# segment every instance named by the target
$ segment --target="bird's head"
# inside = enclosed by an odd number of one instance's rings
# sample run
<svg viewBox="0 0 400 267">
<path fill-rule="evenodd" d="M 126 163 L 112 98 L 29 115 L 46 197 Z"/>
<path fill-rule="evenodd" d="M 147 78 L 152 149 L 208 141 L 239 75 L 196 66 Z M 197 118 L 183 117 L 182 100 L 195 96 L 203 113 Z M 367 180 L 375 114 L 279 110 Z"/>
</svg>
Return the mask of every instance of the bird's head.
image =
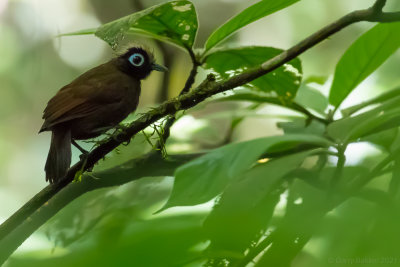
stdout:
<svg viewBox="0 0 400 267">
<path fill-rule="evenodd" d="M 121 70 L 129 75 L 139 79 L 144 79 L 154 70 L 164 72 L 168 70 L 167 68 L 163 66 L 156 63 L 153 54 L 143 48 L 139 47 L 131 47 L 124 53 L 117 58 L 118 66 Z"/>
</svg>

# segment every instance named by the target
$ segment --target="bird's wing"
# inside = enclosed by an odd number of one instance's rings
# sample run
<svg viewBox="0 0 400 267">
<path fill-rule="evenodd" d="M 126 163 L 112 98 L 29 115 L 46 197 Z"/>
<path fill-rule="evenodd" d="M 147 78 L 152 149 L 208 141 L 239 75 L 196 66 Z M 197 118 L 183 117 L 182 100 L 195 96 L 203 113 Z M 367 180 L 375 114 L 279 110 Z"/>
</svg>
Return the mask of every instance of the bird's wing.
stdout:
<svg viewBox="0 0 400 267">
<path fill-rule="evenodd" d="M 85 73 L 69 84 L 61 89 L 48 103 L 43 114 L 43 118 L 45 121 L 40 131 L 43 131 L 56 124 L 78 118 L 87 116 L 95 112 L 100 108 L 106 105 L 120 102 L 124 96 L 123 84 L 129 77 L 104 64 Z"/>
</svg>

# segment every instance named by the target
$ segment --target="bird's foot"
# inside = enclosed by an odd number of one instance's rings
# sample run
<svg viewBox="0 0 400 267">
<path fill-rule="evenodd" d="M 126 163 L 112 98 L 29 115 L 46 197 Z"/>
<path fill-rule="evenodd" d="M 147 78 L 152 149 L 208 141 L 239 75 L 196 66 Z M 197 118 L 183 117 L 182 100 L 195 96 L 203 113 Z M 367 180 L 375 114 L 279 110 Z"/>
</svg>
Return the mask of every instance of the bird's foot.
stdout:
<svg viewBox="0 0 400 267">
<path fill-rule="evenodd" d="M 121 135 L 121 134 L 124 135 L 128 132 L 126 131 L 129 127 L 127 125 L 123 124 L 120 124 L 115 127 L 115 131 L 112 135 L 113 139 L 118 142 L 122 143 L 124 145 L 128 145 L 130 142 L 130 137 L 128 140 L 122 136 Z"/>
</svg>

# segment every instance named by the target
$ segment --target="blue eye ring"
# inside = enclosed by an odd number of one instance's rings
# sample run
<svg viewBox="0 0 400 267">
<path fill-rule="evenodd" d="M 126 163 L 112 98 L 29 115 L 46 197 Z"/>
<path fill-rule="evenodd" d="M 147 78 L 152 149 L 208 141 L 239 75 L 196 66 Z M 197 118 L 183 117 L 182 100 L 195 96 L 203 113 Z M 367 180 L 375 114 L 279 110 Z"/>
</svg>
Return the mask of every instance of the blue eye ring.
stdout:
<svg viewBox="0 0 400 267">
<path fill-rule="evenodd" d="M 131 55 L 128 59 L 130 63 L 134 66 L 139 67 L 143 65 L 145 61 L 145 59 L 143 55 L 139 53 L 135 53 Z"/>
</svg>

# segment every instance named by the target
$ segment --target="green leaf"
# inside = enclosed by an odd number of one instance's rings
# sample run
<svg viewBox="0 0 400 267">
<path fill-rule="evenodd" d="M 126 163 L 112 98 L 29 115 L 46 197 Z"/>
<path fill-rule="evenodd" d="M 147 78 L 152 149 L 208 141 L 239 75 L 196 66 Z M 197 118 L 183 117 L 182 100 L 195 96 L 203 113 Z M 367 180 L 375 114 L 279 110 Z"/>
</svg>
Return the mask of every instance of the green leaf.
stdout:
<svg viewBox="0 0 400 267">
<path fill-rule="evenodd" d="M 385 149 L 385 150 L 390 151 L 393 144 L 396 140 L 398 136 L 399 130 L 398 128 L 394 128 L 384 131 L 367 136 L 366 137 L 361 139 L 361 141 L 365 141 L 373 144 Z"/>
<path fill-rule="evenodd" d="M 308 76 L 304 81 L 305 84 L 315 83 L 320 85 L 324 85 L 327 81 L 329 77 L 327 76 L 322 76 L 310 75 L 312 76 Z"/>
<path fill-rule="evenodd" d="M 195 39 L 198 27 L 197 15 L 194 6 L 190 1 L 184 0 L 173 1 L 151 7 L 142 11 L 138 12 L 132 14 L 102 25 L 94 31 L 91 29 L 65 34 L 67 35 L 94 34 L 101 39 L 107 42 L 111 47 L 116 48 L 119 42 L 124 39 L 125 35 L 132 33 L 142 34 L 164 41 L 169 42 L 188 49 L 192 47 Z"/>
<path fill-rule="evenodd" d="M 291 134 L 295 133 L 300 134 L 311 134 L 316 135 L 323 136 L 326 130 L 326 128 L 324 124 L 318 121 L 314 120 L 310 122 L 303 118 L 299 118 L 297 119 L 292 119 L 292 121 L 287 121 L 279 122 L 277 123 L 277 127 L 281 128 L 284 132 L 286 134 Z"/>
<path fill-rule="evenodd" d="M 289 195 L 285 197 L 287 202 L 285 214 L 283 218 L 278 218 L 279 222 L 274 230 L 272 238 L 272 242 L 258 260 L 256 266 L 292 266 L 293 259 L 297 256 L 300 250 L 310 238 L 315 236 L 314 233 L 321 228 L 322 221 L 327 209 L 327 193 L 310 186 L 295 178 L 289 190 Z M 307 261 L 306 266 L 326 266 L 326 264 L 315 264 L 311 261 Z M 309 179 L 315 178 L 313 177 L 306 177 Z"/>
<path fill-rule="evenodd" d="M 168 201 L 165 205 L 162 210 L 175 206 L 187 206 L 200 204 L 208 201 L 220 194 L 229 183 L 242 175 L 247 170 L 265 153 L 274 153 L 287 150 L 301 144 L 313 144 L 320 147 L 326 147 L 332 144 L 326 139 L 312 135 L 285 135 L 262 138 L 240 143 L 228 145 L 217 149 L 203 156 L 180 167 L 175 173 L 175 180 L 172 192 Z"/>
<path fill-rule="evenodd" d="M 290 101 L 285 101 L 282 99 L 276 97 L 272 97 L 262 92 L 257 92 L 253 90 L 245 89 L 240 89 L 235 91 L 234 95 L 225 96 L 215 100 L 219 102 L 224 101 L 246 101 L 253 102 L 259 104 L 271 104 L 283 107 L 297 111 L 301 112 L 305 109 L 301 107 L 301 106 L 294 102 Z"/>
<path fill-rule="evenodd" d="M 400 88 L 397 88 L 390 90 L 374 98 L 368 100 L 361 103 L 342 110 L 341 111 L 341 112 L 344 117 L 349 116 L 358 111 L 362 109 L 371 105 L 382 103 L 395 97 L 399 95 L 400 95 Z"/>
<path fill-rule="evenodd" d="M 239 29 L 259 19 L 278 11 L 299 1 L 300 0 L 276 0 L 272 1 L 268 0 L 264 0 L 257 3 L 247 8 L 224 24 L 212 33 L 208 39 L 205 45 L 205 50 L 207 51 L 222 41 L 230 35 Z"/>
<path fill-rule="evenodd" d="M 328 99 L 319 91 L 307 85 L 303 84 L 304 85 L 301 85 L 298 91 L 294 100 L 297 103 L 306 108 L 312 109 L 317 112 L 323 115 L 325 115 L 325 110 L 327 109 L 328 105 Z"/>
<path fill-rule="evenodd" d="M 274 57 L 284 51 L 282 50 L 269 47 L 255 47 L 248 47 L 222 50 L 211 53 L 206 59 L 205 68 L 212 70 L 221 78 L 225 79 L 237 74 L 241 73 L 248 69 L 256 67 L 269 59 Z M 274 92 L 279 96 L 285 99 L 293 99 L 300 85 L 302 77 L 302 72 L 301 61 L 297 58 L 279 68 L 249 83 L 260 90 L 266 92 Z"/>
<path fill-rule="evenodd" d="M 143 211 L 138 213 L 142 207 L 141 202 L 131 204 L 128 199 L 129 206 L 125 208 L 114 208 L 106 213 L 101 209 L 95 210 L 96 202 L 88 202 L 95 206 L 84 211 L 89 215 L 93 212 L 103 213 L 94 225 L 87 225 L 81 219 L 73 215 L 74 229 L 57 229 L 61 235 L 69 235 L 73 234 L 79 237 L 67 248 L 62 248 L 59 243 L 49 244 L 49 248 L 42 247 L 34 248 L 27 253 L 22 253 L 11 260 L 10 266 L 48 267 L 93 266 L 103 267 L 110 266 L 187 266 L 186 262 L 191 262 L 201 257 L 203 250 L 199 244 L 205 240 L 202 228 L 202 224 L 207 213 L 198 211 L 159 217 L 143 218 Z M 89 227 L 88 232 L 82 233 L 82 227 Z M 50 236 L 54 236 L 54 232 L 49 232 Z M 50 248 L 55 248 L 55 254 Z M 63 253 L 56 252 L 61 249 Z M 79 213 L 79 208 L 74 210 Z M 146 186 L 151 189 L 152 185 Z"/>
<path fill-rule="evenodd" d="M 371 134 L 375 134 L 382 131 L 399 126 L 400 124 L 400 108 L 398 104 L 400 101 L 400 95 L 385 102 L 381 105 L 373 109 L 353 117 L 348 117 L 331 123 L 327 128 L 327 133 L 333 138 L 340 142 L 346 143 L 354 141 L 360 138 Z"/>
<path fill-rule="evenodd" d="M 385 24 L 378 24 L 354 42 L 342 57 L 336 67 L 334 78 L 329 97 L 329 102 L 336 107 L 338 107 L 354 88 L 359 84 L 373 72 L 393 54 L 400 47 L 400 23 L 389 23 Z"/>
<path fill-rule="evenodd" d="M 205 232 L 209 235 L 211 242 L 210 249 L 215 250 L 227 250 L 242 253 L 255 241 L 260 237 L 259 235 L 268 225 L 275 207 L 279 200 L 280 190 L 277 189 L 283 181 L 283 177 L 295 169 L 309 156 L 316 152 L 312 150 L 280 158 L 257 166 L 246 172 L 241 179 L 228 186 L 216 205 L 204 223 Z"/>
<path fill-rule="evenodd" d="M 394 159 L 394 168 L 391 181 L 389 187 L 389 191 L 393 197 L 397 200 L 396 202 L 400 201 L 399 200 L 400 178 L 400 155 L 398 154 L 397 154 Z"/>
</svg>

